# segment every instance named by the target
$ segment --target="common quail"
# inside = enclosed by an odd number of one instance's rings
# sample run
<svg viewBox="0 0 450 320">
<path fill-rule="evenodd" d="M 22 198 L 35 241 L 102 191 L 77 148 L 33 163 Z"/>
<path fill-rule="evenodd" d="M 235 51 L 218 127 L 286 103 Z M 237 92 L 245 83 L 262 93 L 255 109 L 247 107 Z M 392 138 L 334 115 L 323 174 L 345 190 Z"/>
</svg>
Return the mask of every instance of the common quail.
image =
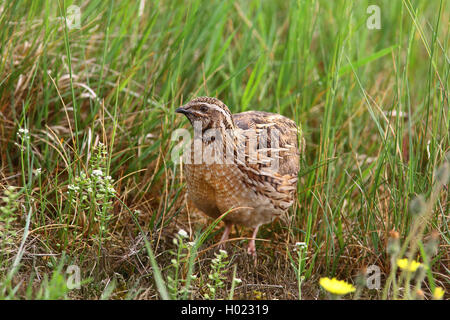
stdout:
<svg viewBox="0 0 450 320">
<path fill-rule="evenodd" d="M 187 187 L 187 196 L 200 211 L 215 219 L 224 214 L 225 230 L 221 239 L 221 243 L 227 240 L 233 223 L 254 229 L 247 252 L 256 257 L 255 239 L 260 226 L 272 222 L 276 217 L 285 218 L 288 209 L 293 203 L 296 195 L 299 166 L 300 149 L 304 148 L 305 142 L 295 122 L 281 115 L 267 112 L 251 111 L 235 114 L 231 114 L 228 107 L 218 99 L 210 97 L 199 97 L 180 107 L 175 111 L 186 116 L 194 128 L 194 136 L 187 153 L 187 157 L 183 156 L 183 165 Z"/>
</svg>

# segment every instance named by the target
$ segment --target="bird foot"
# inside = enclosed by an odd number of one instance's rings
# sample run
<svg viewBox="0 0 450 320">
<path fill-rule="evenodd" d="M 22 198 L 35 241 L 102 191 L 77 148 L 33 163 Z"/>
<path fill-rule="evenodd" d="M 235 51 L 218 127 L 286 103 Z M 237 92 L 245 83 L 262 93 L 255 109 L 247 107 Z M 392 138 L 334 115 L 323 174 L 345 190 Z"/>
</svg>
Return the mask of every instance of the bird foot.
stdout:
<svg viewBox="0 0 450 320">
<path fill-rule="evenodd" d="M 251 241 L 248 246 L 247 253 L 255 259 L 256 259 L 256 249 L 254 241 Z"/>
<path fill-rule="evenodd" d="M 231 232 L 232 224 L 227 223 L 225 226 L 225 229 L 223 234 L 220 240 L 220 242 L 219 247 L 218 245 L 219 250 L 224 250 L 226 246 L 226 242 L 228 241 L 230 232 Z"/>
<path fill-rule="evenodd" d="M 247 253 L 253 257 L 256 262 L 256 248 L 255 241 L 259 227 L 258 225 L 254 230 L 252 236 L 252 237 L 248 245 Z"/>
<path fill-rule="evenodd" d="M 219 250 L 225 250 L 226 246 L 226 244 L 227 243 L 223 242 L 219 244 L 218 249 Z"/>
</svg>

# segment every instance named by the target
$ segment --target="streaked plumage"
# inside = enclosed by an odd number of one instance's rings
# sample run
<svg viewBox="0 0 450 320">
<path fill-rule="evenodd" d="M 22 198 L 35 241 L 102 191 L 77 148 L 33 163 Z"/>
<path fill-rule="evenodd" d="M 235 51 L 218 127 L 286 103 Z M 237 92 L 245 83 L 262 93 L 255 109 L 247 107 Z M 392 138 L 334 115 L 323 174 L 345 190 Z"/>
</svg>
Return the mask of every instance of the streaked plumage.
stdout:
<svg viewBox="0 0 450 320">
<path fill-rule="evenodd" d="M 184 163 L 188 197 L 197 208 L 212 218 L 216 218 L 229 211 L 223 220 L 227 226 L 221 241 L 228 239 L 232 223 L 254 228 L 253 238 L 250 242 L 248 252 L 255 256 L 255 246 L 254 242 L 259 226 L 269 223 L 278 217 L 282 218 L 294 201 L 296 192 L 299 167 L 299 133 L 295 122 L 281 115 L 266 112 L 254 111 L 232 114 L 224 103 L 215 98 L 198 97 L 175 111 L 186 115 L 196 130 L 201 128 L 201 136 L 194 136 L 194 141 L 191 146 L 191 159 L 194 159 L 194 143 L 201 143 L 203 154 L 222 155 L 229 154 L 233 155 L 231 162 L 221 163 L 208 163 L 204 160 L 200 163 Z M 305 140 L 301 137 L 302 147 Z"/>
</svg>

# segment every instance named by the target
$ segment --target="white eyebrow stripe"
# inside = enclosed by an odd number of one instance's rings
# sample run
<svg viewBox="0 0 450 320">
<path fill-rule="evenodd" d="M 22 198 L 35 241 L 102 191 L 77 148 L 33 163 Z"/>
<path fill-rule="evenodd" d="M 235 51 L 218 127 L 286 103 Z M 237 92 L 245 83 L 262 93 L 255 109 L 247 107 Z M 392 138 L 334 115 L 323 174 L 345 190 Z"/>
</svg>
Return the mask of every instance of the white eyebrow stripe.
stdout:
<svg viewBox="0 0 450 320">
<path fill-rule="evenodd" d="M 226 117 L 229 122 L 229 123 L 233 123 L 231 121 L 231 117 L 229 113 L 228 113 L 224 110 L 218 106 L 214 104 L 212 104 L 204 103 L 207 105 L 211 108 L 220 112 Z"/>
</svg>

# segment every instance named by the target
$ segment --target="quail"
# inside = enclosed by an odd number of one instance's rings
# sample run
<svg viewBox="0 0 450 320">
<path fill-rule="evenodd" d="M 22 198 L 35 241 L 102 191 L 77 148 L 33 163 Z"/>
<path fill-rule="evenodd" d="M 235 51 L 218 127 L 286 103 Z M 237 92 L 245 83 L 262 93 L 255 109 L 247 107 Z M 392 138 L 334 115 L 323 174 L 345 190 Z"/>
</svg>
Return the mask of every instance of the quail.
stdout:
<svg viewBox="0 0 450 320">
<path fill-rule="evenodd" d="M 233 224 L 241 225 L 253 229 L 253 234 L 248 246 L 248 254 L 256 256 L 255 240 L 260 226 L 271 222 L 277 218 L 286 219 L 288 210 L 295 200 L 300 162 L 300 150 L 304 153 L 305 142 L 300 130 L 294 121 L 281 115 L 262 111 L 250 111 L 232 114 L 227 106 L 217 98 L 207 97 L 199 97 L 174 110 L 186 116 L 194 128 L 194 138 L 189 145 L 187 153 L 183 155 L 183 169 L 186 178 L 187 196 L 200 211 L 215 219 L 223 215 L 225 228 L 221 241 L 221 245 L 228 239 Z"/>
</svg>

